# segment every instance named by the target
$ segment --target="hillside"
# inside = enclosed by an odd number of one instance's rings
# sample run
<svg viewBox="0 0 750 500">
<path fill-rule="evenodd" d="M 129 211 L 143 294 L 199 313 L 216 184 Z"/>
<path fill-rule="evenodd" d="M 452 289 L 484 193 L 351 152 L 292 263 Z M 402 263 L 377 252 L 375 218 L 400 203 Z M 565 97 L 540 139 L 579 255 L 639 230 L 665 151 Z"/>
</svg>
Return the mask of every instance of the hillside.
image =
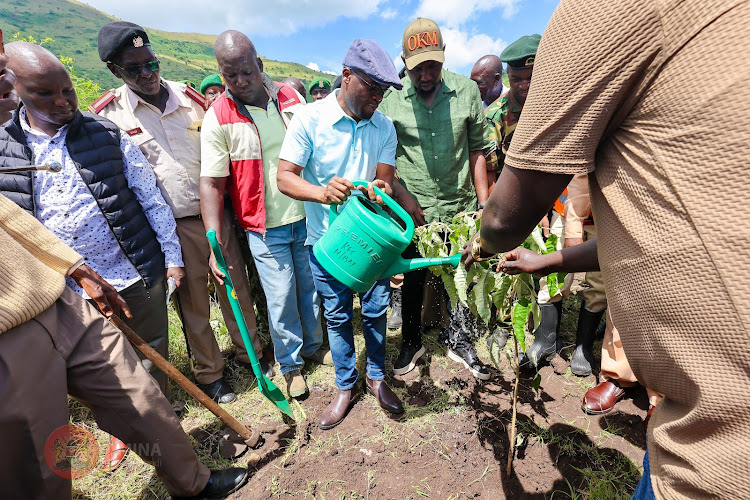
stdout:
<svg viewBox="0 0 750 500">
<path fill-rule="evenodd" d="M 101 26 L 118 19 L 82 3 L 72 0 L 0 0 L 0 24 L 7 42 L 16 31 L 23 37 L 33 36 L 38 39 L 49 37 L 55 41 L 44 46 L 57 55 L 73 57 L 77 75 L 92 80 L 103 88 L 111 88 L 121 84 L 99 59 L 97 51 L 97 34 Z M 217 68 L 213 53 L 213 45 L 216 35 L 166 32 L 145 27 L 149 35 L 154 51 L 162 62 L 162 75 L 171 80 L 189 80 L 197 84 L 208 74 L 216 72 Z M 318 76 L 327 76 L 297 63 L 276 61 L 262 57 L 266 71 L 273 79 L 282 79 L 289 76 L 297 77 L 307 83 Z"/>
</svg>

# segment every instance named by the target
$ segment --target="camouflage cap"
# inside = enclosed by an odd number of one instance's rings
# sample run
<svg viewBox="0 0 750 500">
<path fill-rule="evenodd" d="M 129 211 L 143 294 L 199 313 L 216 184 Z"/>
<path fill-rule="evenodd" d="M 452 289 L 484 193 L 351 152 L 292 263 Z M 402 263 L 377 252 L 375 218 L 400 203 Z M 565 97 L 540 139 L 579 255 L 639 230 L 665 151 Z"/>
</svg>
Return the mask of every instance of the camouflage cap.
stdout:
<svg viewBox="0 0 750 500">
<path fill-rule="evenodd" d="M 510 68 L 524 68 L 533 67 L 536 54 L 541 38 L 540 34 L 534 34 L 521 37 L 504 49 L 500 56 L 501 61 L 507 63 Z"/>
<path fill-rule="evenodd" d="M 416 66 L 425 61 L 436 61 L 441 63 L 445 62 L 443 38 L 439 28 L 435 22 L 426 18 L 418 18 L 409 24 L 403 34 L 402 43 L 403 55 L 406 68 L 411 70 Z"/>
</svg>

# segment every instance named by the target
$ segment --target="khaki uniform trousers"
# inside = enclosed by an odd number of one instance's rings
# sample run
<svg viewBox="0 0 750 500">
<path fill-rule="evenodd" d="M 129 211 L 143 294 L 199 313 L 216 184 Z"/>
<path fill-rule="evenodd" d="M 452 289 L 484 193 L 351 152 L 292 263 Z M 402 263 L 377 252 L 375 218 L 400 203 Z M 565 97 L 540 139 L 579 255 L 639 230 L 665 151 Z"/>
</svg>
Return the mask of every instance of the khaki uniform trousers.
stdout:
<svg viewBox="0 0 750 500">
<path fill-rule="evenodd" d="M 34 318 L 0 335 L 0 441 L 4 449 L 0 457 L 0 496 L 7 498 L 71 499 L 71 481 L 55 474 L 45 460 L 45 442 L 55 429 L 69 423 L 67 393 L 91 409 L 100 428 L 122 440 L 144 460 L 154 465 L 158 476 L 172 495 L 195 495 L 205 487 L 211 471 L 200 463 L 170 404 L 141 363 L 126 338 L 89 304 L 67 287 L 60 298 L 49 308 Z"/>
<path fill-rule="evenodd" d="M 596 313 L 602 311 L 607 308 L 607 302 L 603 277 L 601 272 L 598 271 L 594 272 L 587 272 L 585 276 L 585 281 L 590 286 L 583 290 L 583 296 L 585 303 L 585 307 L 589 312 Z M 597 236 L 597 231 L 595 225 L 584 225 L 584 240 L 589 240 Z"/>
<path fill-rule="evenodd" d="M 569 295 L 571 286 L 573 281 L 574 273 L 568 273 L 564 279 L 563 283 L 559 284 L 559 288 L 554 295 L 550 297 L 546 278 L 541 278 L 539 284 L 540 288 L 537 297 L 538 303 L 542 304 L 547 303 L 555 303 L 560 301 Z M 550 223 L 550 233 L 557 236 L 557 250 L 562 250 L 564 241 L 564 232 L 565 218 L 561 216 L 558 212 L 553 211 Z"/>
<path fill-rule="evenodd" d="M 632 387 L 638 383 L 625 355 L 619 333 L 612 320 L 609 309 L 606 311 L 606 329 L 604 339 L 602 345 L 601 368 L 600 375 L 603 381 L 612 379 L 616 381 L 623 387 Z M 654 406 L 664 397 L 659 393 L 647 388 L 650 404 Z"/>
<path fill-rule="evenodd" d="M 211 251 L 203 221 L 196 216 L 177 219 L 177 233 L 180 241 L 185 267 L 185 276 L 182 286 L 177 291 L 181 308 L 182 317 L 194 359 L 194 373 L 198 383 L 208 384 L 222 378 L 225 362 L 209 322 L 210 310 L 208 279 L 211 274 L 208 262 L 211 255 Z M 222 250 L 227 265 L 233 268 L 229 272 L 250 334 L 255 352 L 260 355 L 262 346 L 258 337 L 253 298 L 251 296 L 239 243 L 233 230 L 233 222 L 229 210 L 225 210 L 222 225 Z M 225 287 L 215 283 L 219 303 L 226 326 L 233 343 L 237 348 L 237 359 L 246 363 L 250 362 L 236 321 L 228 300 Z"/>
</svg>

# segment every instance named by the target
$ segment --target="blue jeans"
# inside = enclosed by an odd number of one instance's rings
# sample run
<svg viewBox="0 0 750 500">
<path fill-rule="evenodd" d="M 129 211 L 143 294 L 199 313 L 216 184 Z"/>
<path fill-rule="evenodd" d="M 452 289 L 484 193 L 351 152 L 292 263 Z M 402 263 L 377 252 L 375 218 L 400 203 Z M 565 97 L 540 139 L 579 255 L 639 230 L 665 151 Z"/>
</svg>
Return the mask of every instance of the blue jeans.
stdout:
<svg viewBox="0 0 750 500">
<path fill-rule="evenodd" d="M 356 367 L 356 356 L 352 321 L 353 317 L 353 290 L 345 286 L 326 271 L 319 263 L 313 254 L 312 247 L 309 247 L 309 259 L 316 289 L 322 300 L 328 328 L 328 336 L 336 374 L 335 381 L 339 390 L 348 390 L 354 387 L 358 378 Z M 385 357 L 386 313 L 390 300 L 390 287 L 389 278 L 377 281 L 365 294 L 360 294 L 363 326 L 367 358 L 367 377 L 372 380 L 383 380 L 385 376 Z"/>
<path fill-rule="evenodd" d="M 297 222 L 270 229 L 264 235 L 247 230 L 247 239 L 267 301 L 269 326 L 276 359 L 280 363 L 281 374 L 300 369 L 304 366 L 303 356 L 310 356 L 321 346 L 323 338 L 320 320 L 320 304 L 313 282 L 308 255 L 304 243 L 307 236 L 305 219 Z"/>
<path fill-rule="evenodd" d="M 648 451 L 645 453 L 643 464 L 644 468 L 642 477 L 637 486 L 631 500 L 656 500 L 651 481 L 650 474 L 650 469 Z"/>
</svg>

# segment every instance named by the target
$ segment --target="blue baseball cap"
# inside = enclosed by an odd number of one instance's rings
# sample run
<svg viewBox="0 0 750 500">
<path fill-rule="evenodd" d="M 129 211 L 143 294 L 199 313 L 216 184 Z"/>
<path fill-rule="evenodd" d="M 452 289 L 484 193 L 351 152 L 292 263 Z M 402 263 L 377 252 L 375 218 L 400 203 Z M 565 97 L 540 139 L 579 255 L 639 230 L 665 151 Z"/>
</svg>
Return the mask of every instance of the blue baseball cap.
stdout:
<svg viewBox="0 0 750 500">
<path fill-rule="evenodd" d="M 382 85 L 391 86 L 400 91 L 403 86 L 397 72 L 392 60 L 386 51 L 372 39 L 356 39 L 351 45 L 343 61 L 343 66 L 361 71 L 371 78 L 376 83 Z"/>
</svg>

